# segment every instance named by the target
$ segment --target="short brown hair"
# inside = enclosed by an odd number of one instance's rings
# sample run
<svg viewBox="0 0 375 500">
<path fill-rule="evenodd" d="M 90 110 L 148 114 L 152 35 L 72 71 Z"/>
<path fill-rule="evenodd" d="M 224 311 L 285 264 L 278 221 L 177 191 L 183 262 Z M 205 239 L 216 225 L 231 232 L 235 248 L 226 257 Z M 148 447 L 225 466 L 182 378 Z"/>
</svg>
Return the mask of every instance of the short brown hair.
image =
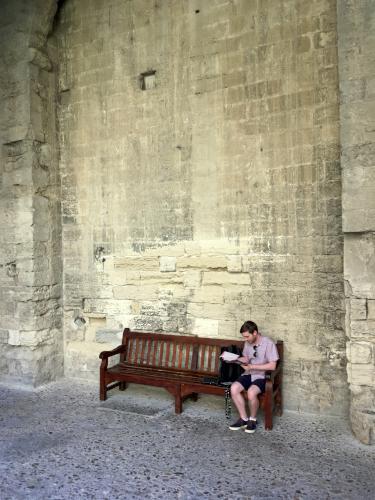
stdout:
<svg viewBox="0 0 375 500">
<path fill-rule="evenodd" d="M 257 331 L 258 333 L 258 328 L 255 322 L 248 320 L 242 325 L 240 329 L 240 333 L 248 332 L 250 333 L 254 333 L 254 331 Z"/>
</svg>

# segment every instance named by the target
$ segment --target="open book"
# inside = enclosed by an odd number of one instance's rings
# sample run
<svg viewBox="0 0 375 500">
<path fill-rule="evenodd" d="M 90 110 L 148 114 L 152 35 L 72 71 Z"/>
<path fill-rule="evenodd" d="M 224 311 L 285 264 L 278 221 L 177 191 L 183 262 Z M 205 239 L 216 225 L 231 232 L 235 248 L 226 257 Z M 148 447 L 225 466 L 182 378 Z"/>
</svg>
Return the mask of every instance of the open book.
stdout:
<svg viewBox="0 0 375 500">
<path fill-rule="evenodd" d="M 228 362 L 237 362 L 237 361 L 240 356 L 237 354 L 232 353 L 224 350 L 220 357 L 225 361 Z"/>
</svg>

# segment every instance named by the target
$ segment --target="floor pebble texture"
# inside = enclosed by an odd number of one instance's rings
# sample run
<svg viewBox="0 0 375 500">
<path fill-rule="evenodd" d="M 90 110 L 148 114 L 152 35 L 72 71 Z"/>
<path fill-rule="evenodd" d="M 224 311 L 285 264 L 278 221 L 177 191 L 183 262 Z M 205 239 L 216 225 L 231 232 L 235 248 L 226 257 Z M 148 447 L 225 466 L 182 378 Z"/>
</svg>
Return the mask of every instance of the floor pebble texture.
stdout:
<svg viewBox="0 0 375 500">
<path fill-rule="evenodd" d="M 10 389 L 0 385 L 0 500 L 17 499 L 197 499 L 294 499 L 375 499 L 375 448 L 359 444 L 351 434 L 347 422 L 331 417 L 318 417 L 287 412 L 281 417 L 276 417 L 273 431 L 265 431 L 262 420 L 255 434 L 229 430 L 221 397 L 201 396 L 197 402 L 186 401 L 182 415 L 175 415 L 172 398 L 161 389 L 132 385 L 125 392 L 111 391 L 107 401 L 99 402 L 97 384 L 66 379 L 32 391 Z"/>
</svg>

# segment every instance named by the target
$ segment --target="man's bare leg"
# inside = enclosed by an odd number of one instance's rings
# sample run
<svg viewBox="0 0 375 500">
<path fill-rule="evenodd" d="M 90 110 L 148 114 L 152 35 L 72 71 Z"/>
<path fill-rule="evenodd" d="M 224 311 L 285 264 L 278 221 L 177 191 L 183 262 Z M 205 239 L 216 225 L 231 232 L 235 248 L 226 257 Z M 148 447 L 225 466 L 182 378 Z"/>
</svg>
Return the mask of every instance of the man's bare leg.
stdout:
<svg viewBox="0 0 375 500">
<path fill-rule="evenodd" d="M 244 387 L 238 382 L 234 382 L 231 386 L 231 396 L 234 403 L 242 420 L 247 421 L 248 419 L 244 398 L 241 393 L 244 391 Z"/>
<path fill-rule="evenodd" d="M 259 402 L 258 395 L 259 395 L 261 391 L 259 387 L 255 385 L 253 385 L 247 390 L 249 404 L 250 408 L 250 417 L 254 419 L 256 419 L 257 412 L 259 408 Z"/>
</svg>

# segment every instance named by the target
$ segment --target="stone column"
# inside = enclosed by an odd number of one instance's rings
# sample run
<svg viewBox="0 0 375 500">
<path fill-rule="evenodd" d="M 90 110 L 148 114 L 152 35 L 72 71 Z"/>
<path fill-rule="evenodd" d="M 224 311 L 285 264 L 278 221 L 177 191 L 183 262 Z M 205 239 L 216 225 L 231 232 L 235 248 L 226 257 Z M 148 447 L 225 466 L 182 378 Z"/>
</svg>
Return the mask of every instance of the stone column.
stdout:
<svg viewBox="0 0 375 500">
<path fill-rule="evenodd" d="M 55 122 L 55 90 L 53 65 L 46 51 L 47 35 L 51 29 L 57 3 L 53 0 L 5 0 L 0 3 L 0 41 L 2 49 L 0 57 L 0 98 L 2 111 L 0 117 L 0 177 L 0 240 L 2 251 L 0 258 L 0 342 L 2 346 L 2 356 L 0 362 L 0 380 L 34 386 L 49 381 L 62 374 L 63 358 L 61 323 L 61 243 L 58 162 Z"/>
<path fill-rule="evenodd" d="M 353 431 L 357 438 L 364 443 L 371 444 L 375 442 L 374 428 L 375 424 L 375 34 L 375 5 L 373 0 L 342 0 L 338 2 L 338 27 L 340 86 L 341 99 L 340 106 L 343 184 L 344 269 L 346 290 L 346 313 L 347 349 L 348 363 L 347 368 L 351 394 L 350 418 Z"/>
</svg>

